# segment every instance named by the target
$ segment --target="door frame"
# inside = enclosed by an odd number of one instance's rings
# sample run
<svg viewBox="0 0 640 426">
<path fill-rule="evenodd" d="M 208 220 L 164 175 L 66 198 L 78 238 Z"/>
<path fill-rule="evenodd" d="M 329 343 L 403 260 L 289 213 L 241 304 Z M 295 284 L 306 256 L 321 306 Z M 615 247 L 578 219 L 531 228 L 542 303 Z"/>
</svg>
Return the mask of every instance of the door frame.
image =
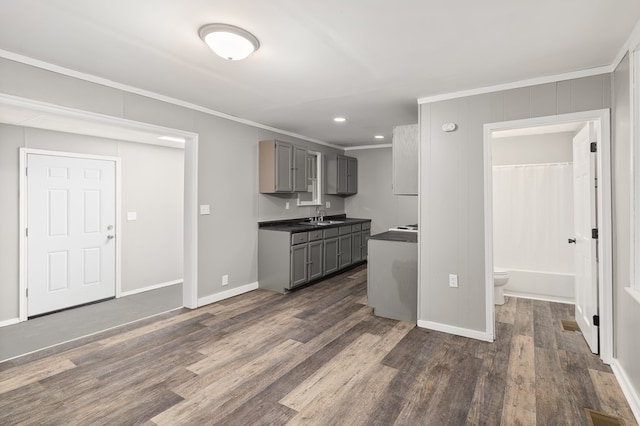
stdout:
<svg viewBox="0 0 640 426">
<path fill-rule="evenodd" d="M 493 236 L 492 135 L 492 131 L 587 121 L 596 121 L 600 138 L 596 167 L 598 179 L 597 196 L 597 224 L 599 231 L 598 262 L 598 306 L 600 321 L 600 357 L 604 363 L 609 364 L 613 361 L 613 291 L 612 268 L 612 211 L 611 193 L 612 189 L 611 170 L 611 142 L 610 109 L 597 110 L 491 123 L 484 124 L 483 148 L 484 152 L 484 196 L 485 260 L 485 295 L 487 332 L 495 336 L 495 316 L 493 274 Z"/>
<path fill-rule="evenodd" d="M 116 231 L 115 246 L 115 297 L 119 298 L 121 294 L 121 238 L 117 238 L 122 226 L 121 212 L 121 157 L 116 157 L 69 152 L 36 149 L 21 147 L 19 151 L 20 194 L 19 213 L 20 228 L 19 257 L 20 278 L 19 285 L 20 321 L 26 320 L 28 316 L 27 296 L 28 266 L 28 240 L 26 234 L 28 211 L 28 193 L 27 158 L 29 154 L 96 160 L 111 161 L 115 162 L 115 191 L 114 195 L 115 211 L 115 227 Z"/>
<path fill-rule="evenodd" d="M 184 148 L 184 257 L 182 305 L 193 310 L 198 307 L 198 139 L 197 133 L 140 122 L 66 107 L 5 94 L 0 94 L 0 106 L 4 115 L 8 116 L 7 124 L 92 136 L 156 145 L 176 147 L 177 143 Z M 19 321 L 27 320 L 26 302 L 22 299 L 26 297 L 26 272 L 23 265 L 24 253 L 24 239 L 26 219 L 23 215 L 24 189 L 24 167 L 22 156 L 19 156 L 20 185 L 19 246 Z M 167 142 L 168 138 L 175 138 L 174 142 Z"/>
</svg>

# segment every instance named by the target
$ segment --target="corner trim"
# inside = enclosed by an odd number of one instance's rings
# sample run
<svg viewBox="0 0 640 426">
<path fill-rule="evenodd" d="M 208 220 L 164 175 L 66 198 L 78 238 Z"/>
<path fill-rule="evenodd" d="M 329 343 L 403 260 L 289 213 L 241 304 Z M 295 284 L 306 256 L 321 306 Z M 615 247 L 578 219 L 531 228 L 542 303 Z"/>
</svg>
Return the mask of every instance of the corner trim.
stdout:
<svg viewBox="0 0 640 426">
<path fill-rule="evenodd" d="M 637 422 L 640 423 L 640 395 L 638 395 L 624 369 L 617 359 L 614 357 L 610 365 L 615 376 L 632 411 Z"/>
<path fill-rule="evenodd" d="M 183 279 L 179 279 L 177 280 L 155 284 L 153 285 L 120 293 L 120 297 L 123 297 L 141 293 L 148 291 L 157 289 L 177 284 L 183 283 Z"/>
<path fill-rule="evenodd" d="M 488 333 L 481 331 L 464 328 L 457 327 L 445 324 L 430 321 L 418 320 L 417 323 L 418 327 L 425 328 L 437 331 L 451 334 L 474 339 L 490 342 L 494 342 L 494 337 L 493 333 Z"/>
<path fill-rule="evenodd" d="M 3 327 L 12 325 L 21 322 L 20 318 L 18 317 L 14 318 L 13 318 L 6 320 L 0 321 L 0 328 Z"/>
<path fill-rule="evenodd" d="M 90 74 L 84 73 L 19 54 L 6 50 L 0 49 L 0 58 L 4 58 L 16 62 L 53 72 L 59 74 L 123 91 L 143 96 L 171 104 L 183 107 L 243 124 L 293 137 L 337 149 L 341 150 L 345 148 L 299 134 L 276 128 L 211 109 L 188 102 L 124 84 Z"/>
<path fill-rule="evenodd" d="M 238 287 L 203 297 L 198 299 L 198 307 L 200 307 L 223 300 L 239 295 L 255 290 L 259 288 L 259 282 L 255 282 L 249 284 Z"/>
<path fill-rule="evenodd" d="M 419 105 L 477 95 L 519 88 L 528 87 L 542 84 L 551 83 L 603 74 L 611 73 L 614 69 L 613 65 L 604 66 L 560 74 L 546 76 L 523 80 L 501 84 L 482 87 L 430 96 L 420 98 L 416 99 Z"/>
</svg>

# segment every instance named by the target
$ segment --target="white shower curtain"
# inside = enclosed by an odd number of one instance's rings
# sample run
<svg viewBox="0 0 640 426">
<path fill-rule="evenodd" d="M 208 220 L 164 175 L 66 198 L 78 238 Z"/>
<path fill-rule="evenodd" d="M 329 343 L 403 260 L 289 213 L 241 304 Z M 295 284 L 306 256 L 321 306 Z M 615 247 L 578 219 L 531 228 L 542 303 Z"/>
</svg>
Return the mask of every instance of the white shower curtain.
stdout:
<svg viewBox="0 0 640 426">
<path fill-rule="evenodd" d="M 561 273 L 573 273 L 574 263 L 572 247 L 566 240 L 573 237 L 573 176 L 571 163 L 559 163 L 555 164 L 543 164 L 500 166 L 493 166 L 493 213 L 494 235 L 494 266 L 512 269 Z"/>
</svg>

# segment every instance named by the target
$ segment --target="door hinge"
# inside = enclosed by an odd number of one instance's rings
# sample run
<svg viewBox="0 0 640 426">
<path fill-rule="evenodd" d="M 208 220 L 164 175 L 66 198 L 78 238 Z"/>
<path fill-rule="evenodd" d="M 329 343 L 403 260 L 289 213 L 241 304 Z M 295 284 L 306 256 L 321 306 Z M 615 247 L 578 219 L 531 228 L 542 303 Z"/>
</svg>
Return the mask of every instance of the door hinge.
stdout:
<svg viewBox="0 0 640 426">
<path fill-rule="evenodd" d="M 598 239 L 598 229 L 592 229 L 592 239 Z"/>
<path fill-rule="evenodd" d="M 25 296 L 28 297 L 28 288 L 26 288 L 25 293 L 26 293 Z"/>
<path fill-rule="evenodd" d="M 595 326 L 599 326 L 599 315 L 593 315 L 593 325 Z"/>
<path fill-rule="evenodd" d="M 28 237 L 28 228 L 25 228 L 25 236 Z"/>
<path fill-rule="evenodd" d="M 25 176 L 28 176 L 28 167 L 25 167 Z"/>
<path fill-rule="evenodd" d="M 595 153 L 593 152 L 597 152 L 597 142 L 591 142 L 590 145 L 590 152 Z"/>
</svg>

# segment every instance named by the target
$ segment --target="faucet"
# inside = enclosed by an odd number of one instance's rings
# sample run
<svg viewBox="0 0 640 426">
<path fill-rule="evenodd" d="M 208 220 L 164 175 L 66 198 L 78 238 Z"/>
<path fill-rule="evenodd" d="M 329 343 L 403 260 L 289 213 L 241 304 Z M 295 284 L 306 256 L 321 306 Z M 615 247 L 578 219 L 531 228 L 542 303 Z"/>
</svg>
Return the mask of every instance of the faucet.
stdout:
<svg viewBox="0 0 640 426">
<path fill-rule="evenodd" d="M 321 206 L 317 206 L 316 209 L 316 221 L 320 221 L 320 222 L 324 221 L 324 215 L 326 215 L 326 211 Z"/>
</svg>

